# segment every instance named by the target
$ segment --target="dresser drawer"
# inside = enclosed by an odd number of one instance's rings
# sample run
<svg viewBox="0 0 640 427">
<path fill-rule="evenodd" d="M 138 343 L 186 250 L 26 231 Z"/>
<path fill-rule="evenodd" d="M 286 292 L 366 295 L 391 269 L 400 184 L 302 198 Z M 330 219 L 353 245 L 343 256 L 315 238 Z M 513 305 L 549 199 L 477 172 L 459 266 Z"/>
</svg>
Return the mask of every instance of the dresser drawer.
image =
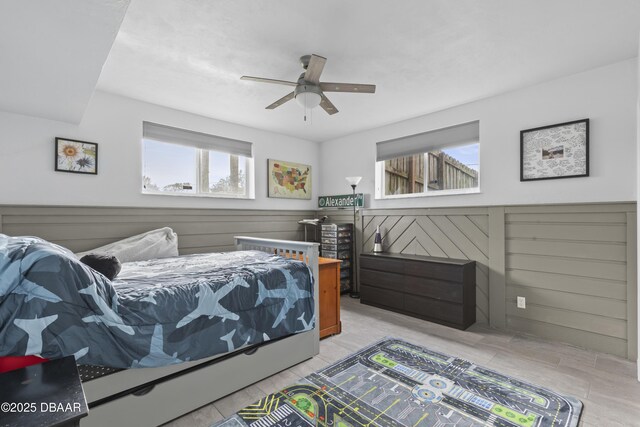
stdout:
<svg viewBox="0 0 640 427">
<path fill-rule="evenodd" d="M 324 251 L 350 251 L 351 247 L 352 246 L 348 243 L 336 244 L 329 244 L 323 243 L 320 248 Z"/>
<path fill-rule="evenodd" d="M 404 281 L 404 291 L 408 294 L 416 295 L 420 296 L 462 304 L 464 301 L 464 288 L 462 283 L 451 282 L 426 278 L 411 276 L 405 276 Z"/>
<path fill-rule="evenodd" d="M 364 255 L 360 257 L 360 267 L 363 269 L 367 269 L 404 274 L 405 267 L 405 263 L 401 260 L 372 256 L 364 256 Z"/>
<path fill-rule="evenodd" d="M 361 302 L 367 304 L 372 304 L 372 305 L 388 307 L 393 309 L 402 310 L 404 303 L 404 298 L 403 294 L 390 290 L 372 287 L 365 284 L 361 284 L 360 294 Z"/>
<path fill-rule="evenodd" d="M 325 258 L 335 259 L 340 260 L 349 259 L 350 257 L 350 251 L 340 251 L 328 250 L 323 248 L 321 252 L 321 256 Z"/>
<path fill-rule="evenodd" d="M 352 226 L 351 224 L 321 224 L 321 229 L 323 233 L 328 232 L 339 232 L 337 233 L 344 232 L 351 232 Z"/>
<path fill-rule="evenodd" d="M 404 276 L 400 274 L 366 269 L 361 269 L 360 274 L 361 274 L 360 279 L 361 283 L 378 288 L 389 289 L 397 292 L 404 290 Z"/>
<path fill-rule="evenodd" d="M 415 261 L 407 261 L 405 264 L 405 274 L 415 276 L 457 282 L 462 282 L 464 278 L 464 269 L 457 265 L 453 265 L 444 263 L 427 263 Z"/>
<path fill-rule="evenodd" d="M 340 238 L 333 236 L 327 237 L 322 235 L 321 240 L 321 244 L 342 245 L 346 244 L 350 245 L 351 241 L 350 238 Z"/>
<path fill-rule="evenodd" d="M 462 324 L 463 312 L 463 306 L 459 304 L 436 300 L 429 298 L 412 295 L 413 296 L 406 296 L 404 308 L 408 312 L 423 317 L 440 320 L 451 323 L 458 324 Z"/>
</svg>

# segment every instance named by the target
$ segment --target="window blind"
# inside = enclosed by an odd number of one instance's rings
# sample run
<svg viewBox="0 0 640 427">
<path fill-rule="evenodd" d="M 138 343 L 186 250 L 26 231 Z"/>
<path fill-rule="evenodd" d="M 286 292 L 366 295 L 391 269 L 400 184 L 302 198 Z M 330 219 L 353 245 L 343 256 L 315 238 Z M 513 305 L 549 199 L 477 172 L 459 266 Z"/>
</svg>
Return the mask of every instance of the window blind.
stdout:
<svg viewBox="0 0 640 427">
<path fill-rule="evenodd" d="M 252 157 L 252 143 L 203 133 L 194 131 L 177 128 L 145 121 L 143 124 L 143 138 L 161 142 L 184 145 L 202 149 L 218 151 L 250 158 Z"/>
<path fill-rule="evenodd" d="M 412 135 L 379 142 L 376 145 L 376 161 L 382 161 L 422 153 L 442 148 L 470 144 L 479 141 L 479 121 L 472 122 Z"/>
</svg>

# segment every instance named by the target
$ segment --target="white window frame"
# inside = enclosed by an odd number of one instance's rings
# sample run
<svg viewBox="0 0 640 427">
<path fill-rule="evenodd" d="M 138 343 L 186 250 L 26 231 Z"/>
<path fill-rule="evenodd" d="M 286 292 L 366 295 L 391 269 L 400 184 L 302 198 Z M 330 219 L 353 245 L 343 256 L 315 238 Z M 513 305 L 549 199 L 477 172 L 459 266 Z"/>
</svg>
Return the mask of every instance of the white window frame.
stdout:
<svg viewBox="0 0 640 427">
<path fill-rule="evenodd" d="M 162 133 L 163 129 L 167 129 L 167 136 L 163 136 L 156 138 L 142 138 L 141 143 L 142 153 L 141 157 L 142 161 L 142 166 L 140 186 L 142 194 L 173 196 L 184 197 L 200 197 L 249 200 L 255 199 L 254 160 L 252 153 L 250 157 L 242 154 L 237 154 L 215 148 L 235 143 L 234 140 L 226 138 L 209 135 L 152 123 L 144 122 L 144 126 L 150 125 L 152 128 L 151 132 L 158 131 Z M 161 191 L 148 189 L 144 187 L 145 164 L 144 147 L 145 141 L 150 141 L 175 145 L 180 145 L 192 148 L 196 151 L 195 162 L 195 175 L 194 192 L 189 193 Z M 245 171 L 245 194 L 223 193 L 212 193 L 208 191 L 201 191 L 203 177 L 202 173 L 208 173 L 208 169 L 204 172 L 202 167 L 204 154 L 210 152 L 214 152 L 244 157 L 245 161 L 244 169 Z M 172 134 L 180 135 L 183 131 L 187 142 L 174 142 L 170 140 Z M 205 141 L 210 138 L 213 140 L 219 139 L 222 144 L 208 148 Z M 237 141 L 241 144 L 252 144 L 242 141 Z M 204 143 L 197 140 L 205 140 Z M 192 144 L 190 140 L 195 141 Z M 252 148 L 248 149 L 252 152 Z"/>
<path fill-rule="evenodd" d="M 481 178 L 480 149 L 481 147 L 479 134 L 473 140 L 461 141 L 455 141 L 439 144 L 435 144 L 431 141 L 425 142 L 423 156 L 425 181 L 423 187 L 423 191 L 419 193 L 414 193 L 387 195 L 384 193 L 386 188 L 385 175 L 385 160 L 376 161 L 375 170 L 375 200 L 417 198 L 426 197 L 473 194 L 481 193 Z M 436 190 L 428 188 L 427 178 L 429 174 L 427 156 L 428 152 L 450 148 L 472 145 L 478 143 L 478 186 L 471 188 Z M 416 140 L 423 136 L 426 141 L 429 141 L 429 133 L 441 133 L 450 128 L 445 128 L 397 139 L 398 141 L 407 140 L 411 140 L 415 146 Z M 450 127 L 451 129 L 468 125 L 468 124 L 463 124 Z M 397 140 L 382 141 L 381 143 L 394 142 Z M 469 122 L 470 124 L 476 123 L 479 128 L 479 122 Z M 393 158 L 405 157 L 401 154 Z M 407 154 L 405 155 L 411 155 L 420 154 L 421 153 Z"/>
</svg>

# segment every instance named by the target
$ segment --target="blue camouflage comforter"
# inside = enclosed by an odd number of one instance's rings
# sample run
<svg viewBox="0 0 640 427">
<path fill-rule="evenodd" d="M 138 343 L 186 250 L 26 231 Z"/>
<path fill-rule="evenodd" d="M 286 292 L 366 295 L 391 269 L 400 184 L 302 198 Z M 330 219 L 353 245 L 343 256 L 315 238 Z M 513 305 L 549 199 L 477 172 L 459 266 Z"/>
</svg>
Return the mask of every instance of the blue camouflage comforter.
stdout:
<svg viewBox="0 0 640 427">
<path fill-rule="evenodd" d="M 124 263 L 120 275 L 112 281 L 82 263 L 67 249 L 35 237 L 10 237 L 0 234 L 0 356 L 39 355 L 50 359 L 74 354 L 78 363 L 120 368 L 155 367 L 203 358 L 313 328 L 315 323 L 312 277 L 309 269 L 304 263 L 256 251 L 249 251 L 193 255 L 128 263 Z"/>
</svg>

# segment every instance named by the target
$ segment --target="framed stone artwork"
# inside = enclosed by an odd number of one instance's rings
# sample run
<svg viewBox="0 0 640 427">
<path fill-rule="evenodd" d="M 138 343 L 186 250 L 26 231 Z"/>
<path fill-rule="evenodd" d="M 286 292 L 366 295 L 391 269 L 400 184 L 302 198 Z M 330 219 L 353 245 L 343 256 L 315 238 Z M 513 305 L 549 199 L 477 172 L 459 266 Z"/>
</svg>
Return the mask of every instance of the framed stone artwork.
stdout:
<svg viewBox="0 0 640 427">
<path fill-rule="evenodd" d="M 520 134 L 520 163 L 521 181 L 582 177 L 589 176 L 589 119 L 583 119 L 574 121 L 547 126 L 524 130 Z"/>
</svg>

